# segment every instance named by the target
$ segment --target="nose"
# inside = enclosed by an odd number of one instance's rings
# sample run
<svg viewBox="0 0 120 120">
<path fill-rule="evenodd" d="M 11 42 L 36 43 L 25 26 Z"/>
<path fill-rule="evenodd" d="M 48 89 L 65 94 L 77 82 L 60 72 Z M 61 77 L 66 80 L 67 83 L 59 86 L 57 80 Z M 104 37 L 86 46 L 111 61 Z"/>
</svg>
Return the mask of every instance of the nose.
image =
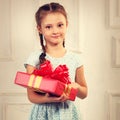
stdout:
<svg viewBox="0 0 120 120">
<path fill-rule="evenodd" d="M 54 28 L 53 26 L 53 34 L 57 34 L 59 32 L 59 28 L 55 26 Z"/>
</svg>

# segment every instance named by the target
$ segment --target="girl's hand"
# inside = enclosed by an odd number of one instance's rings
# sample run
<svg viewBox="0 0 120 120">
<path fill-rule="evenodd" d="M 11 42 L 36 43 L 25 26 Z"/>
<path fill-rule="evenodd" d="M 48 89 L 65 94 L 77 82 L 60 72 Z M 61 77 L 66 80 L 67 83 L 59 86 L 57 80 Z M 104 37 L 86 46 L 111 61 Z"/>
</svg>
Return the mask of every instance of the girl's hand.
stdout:
<svg viewBox="0 0 120 120">
<path fill-rule="evenodd" d="M 52 97 L 48 94 L 50 93 L 46 93 L 45 98 L 46 96 L 46 101 L 50 103 L 53 102 L 64 102 L 68 100 L 70 98 L 64 93 L 59 97 L 53 97 L 52 95 Z"/>
<path fill-rule="evenodd" d="M 78 89 L 80 85 L 78 83 L 74 82 L 72 82 L 72 83 L 67 86 L 69 86 L 73 88 Z"/>
</svg>

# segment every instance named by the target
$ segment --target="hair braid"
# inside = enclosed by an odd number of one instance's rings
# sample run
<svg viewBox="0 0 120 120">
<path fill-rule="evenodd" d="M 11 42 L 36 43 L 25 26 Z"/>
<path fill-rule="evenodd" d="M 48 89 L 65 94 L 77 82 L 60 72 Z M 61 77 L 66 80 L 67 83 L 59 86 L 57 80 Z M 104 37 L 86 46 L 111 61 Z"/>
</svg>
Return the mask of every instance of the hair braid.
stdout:
<svg viewBox="0 0 120 120">
<path fill-rule="evenodd" d="M 40 54 L 39 58 L 40 64 L 44 62 L 46 59 L 45 60 L 46 52 L 44 44 L 43 35 L 41 34 L 39 34 L 40 39 L 40 43 L 42 47 L 43 52 Z"/>
</svg>

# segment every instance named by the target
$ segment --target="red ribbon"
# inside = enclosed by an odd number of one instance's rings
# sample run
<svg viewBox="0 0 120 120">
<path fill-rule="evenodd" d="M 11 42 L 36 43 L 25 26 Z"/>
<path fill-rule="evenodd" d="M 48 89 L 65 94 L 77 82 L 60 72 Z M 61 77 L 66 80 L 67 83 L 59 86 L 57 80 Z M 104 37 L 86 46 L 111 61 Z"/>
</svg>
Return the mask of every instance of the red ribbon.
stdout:
<svg viewBox="0 0 120 120">
<path fill-rule="evenodd" d="M 57 67 L 56 68 L 53 72 L 52 66 L 50 62 L 51 61 L 46 60 L 44 63 L 40 64 L 40 68 L 39 69 L 35 69 L 33 72 L 33 74 L 41 76 L 44 76 L 59 80 L 60 81 L 66 84 L 72 83 L 71 82 L 69 76 L 68 69 L 66 65 L 60 65 Z"/>
<path fill-rule="evenodd" d="M 52 66 L 50 62 L 51 61 L 46 60 L 44 63 L 40 64 L 39 69 L 35 69 L 33 72 L 33 74 L 41 76 L 50 76 L 52 73 Z"/>
</svg>

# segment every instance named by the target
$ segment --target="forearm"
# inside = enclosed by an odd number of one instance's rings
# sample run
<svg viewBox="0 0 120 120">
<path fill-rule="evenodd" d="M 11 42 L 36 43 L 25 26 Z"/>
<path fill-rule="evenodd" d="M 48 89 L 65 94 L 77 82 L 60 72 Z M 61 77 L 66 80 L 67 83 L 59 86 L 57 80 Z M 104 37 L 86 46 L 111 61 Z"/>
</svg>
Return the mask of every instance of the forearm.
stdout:
<svg viewBox="0 0 120 120">
<path fill-rule="evenodd" d="M 86 98 L 87 96 L 88 91 L 86 86 L 81 86 L 79 85 L 77 89 L 78 89 L 77 96 L 78 97 L 82 99 Z"/>
<path fill-rule="evenodd" d="M 81 67 L 79 67 L 76 71 L 75 84 L 74 82 L 73 87 L 78 89 L 78 93 L 77 96 L 82 99 L 86 98 L 88 93 L 87 82 L 86 84 L 84 73 L 84 69 L 82 65 Z"/>
<path fill-rule="evenodd" d="M 27 88 L 27 92 L 29 101 L 33 103 L 39 104 L 48 102 L 48 101 L 45 96 L 46 95 L 41 95 L 36 93 L 35 91 L 34 93 L 34 90 L 30 88 Z"/>
<path fill-rule="evenodd" d="M 27 89 L 28 96 L 28 100 L 29 98 L 30 102 L 38 104 L 47 103 L 59 102 L 63 102 L 69 99 L 68 95 L 67 97 L 66 94 L 63 93 L 60 97 L 54 97 L 56 96 L 52 97 L 54 96 L 49 96 L 51 95 L 47 93 L 44 95 L 40 95 L 34 92 L 34 90 L 30 88 Z"/>
</svg>

